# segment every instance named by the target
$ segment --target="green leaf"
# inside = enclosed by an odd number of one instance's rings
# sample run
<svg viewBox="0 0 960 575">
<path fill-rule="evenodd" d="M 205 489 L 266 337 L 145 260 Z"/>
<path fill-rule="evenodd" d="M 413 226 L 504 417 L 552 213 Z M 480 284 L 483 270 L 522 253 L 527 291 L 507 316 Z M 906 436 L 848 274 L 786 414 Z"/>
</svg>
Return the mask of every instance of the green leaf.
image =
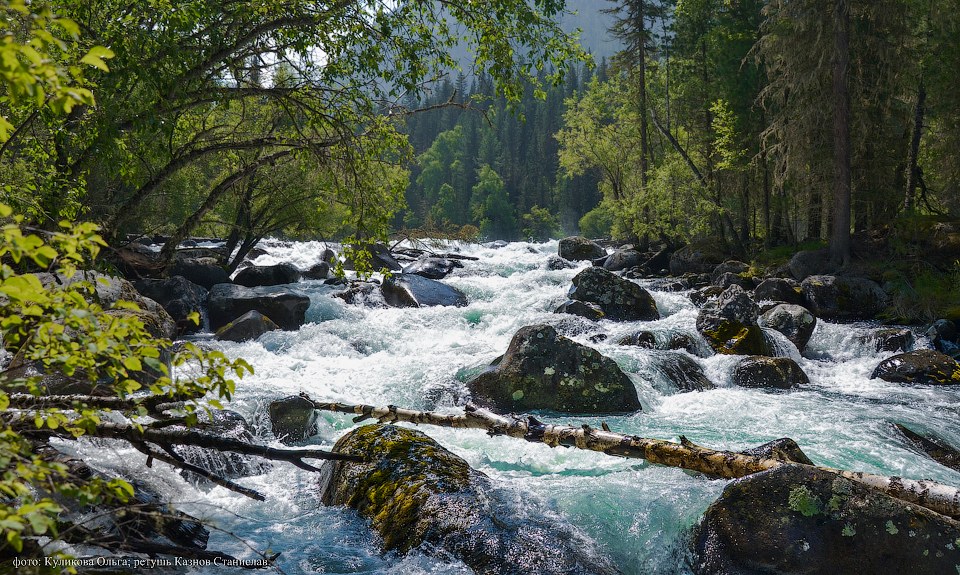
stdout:
<svg viewBox="0 0 960 575">
<path fill-rule="evenodd" d="M 114 52 L 107 48 L 100 46 L 95 46 L 90 49 L 86 55 L 81 58 L 81 62 L 95 67 L 104 71 L 110 71 L 104 60 L 114 57 Z"/>
<path fill-rule="evenodd" d="M 142 371 L 143 367 L 141 362 L 139 358 L 133 357 L 128 357 L 123 360 L 123 364 L 128 370 L 135 371 Z"/>
</svg>

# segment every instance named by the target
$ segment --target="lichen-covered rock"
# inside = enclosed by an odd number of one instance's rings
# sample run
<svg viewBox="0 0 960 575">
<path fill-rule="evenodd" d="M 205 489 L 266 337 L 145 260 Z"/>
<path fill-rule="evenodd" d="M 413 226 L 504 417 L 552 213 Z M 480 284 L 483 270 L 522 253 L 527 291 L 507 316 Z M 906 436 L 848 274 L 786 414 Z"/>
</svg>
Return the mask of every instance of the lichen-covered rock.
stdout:
<svg viewBox="0 0 960 575">
<path fill-rule="evenodd" d="M 825 249 L 820 250 L 800 251 L 792 256 L 788 264 L 788 269 L 790 273 L 796 280 L 801 281 L 810 276 L 814 275 L 831 273 L 836 269 L 830 262 L 830 257 L 829 250 Z"/>
<path fill-rule="evenodd" d="M 679 249 L 671 254 L 669 262 L 669 270 L 672 275 L 678 276 L 688 273 L 711 273 L 717 265 L 724 261 L 724 257 L 714 242 L 705 241 L 695 245 L 689 245 Z"/>
<path fill-rule="evenodd" d="M 567 294 L 571 299 L 598 304 L 607 318 L 616 321 L 657 320 L 660 316 L 653 297 L 645 290 L 637 284 L 619 277 L 601 267 L 591 267 L 580 272 L 572 280 L 573 285 Z"/>
<path fill-rule="evenodd" d="M 643 265 L 645 260 L 645 256 L 635 249 L 618 249 L 613 252 L 604 260 L 603 267 L 612 272 L 619 271 Z"/>
<path fill-rule="evenodd" d="M 840 320 L 871 319 L 884 310 L 888 304 L 888 297 L 881 287 L 871 280 L 859 277 L 819 275 L 807 277 L 801 284 L 802 291 L 809 308 L 818 318 Z"/>
<path fill-rule="evenodd" d="M 604 318 L 605 314 L 598 304 L 573 300 L 568 300 L 556 309 L 554 313 L 564 313 L 578 316 L 593 320 L 599 320 Z"/>
<path fill-rule="evenodd" d="M 747 272 L 750 268 L 749 264 L 735 260 L 728 260 L 714 267 L 711 273 L 711 282 L 715 285 L 720 285 L 720 280 L 727 274 L 733 274 L 738 276 Z M 730 286 L 721 286 L 725 288 Z"/>
<path fill-rule="evenodd" d="M 271 402 L 268 407 L 268 412 L 273 435 L 285 443 L 295 443 L 300 442 L 318 433 L 317 424 L 318 415 L 312 401 L 297 395 L 293 395 Z"/>
<path fill-rule="evenodd" d="M 885 360 L 878 365 L 871 375 L 871 379 L 877 378 L 887 381 L 900 383 L 942 385 L 960 385 L 960 364 L 950 356 L 933 350 L 924 349 L 899 354 Z"/>
<path fill-rule="evenodd" d="M 395 307 L 455 306 L 456 307 L 463 307 L 469 304 L 466 295 L 458 289 L 434 280 L 415 274 L 397 274 L 383 280 L 381 291 L 385 302 L 389 305 Z"/>
<path fill-rule="evenodd" d="M 217 330 L 215 334 L 216 339 L 236 342 L 240 342 L 258 339 L 262 335 L 271 331 L 278 330 L 281 328 L 268 317 L 255 310 L 251 310 L 243 315 Z"/>
<path fill-rule="evenodd" d="M 717 280 L 713 283 L 723 289 L 725 289 L 733 285 L 737 285 L 747 290 L 753 289 L 755 285 L 751 278 L 731 272 L 725 272 L 717 278 Z"/>
<path fill-rule="evenodd" d="M 546 325 L 536 325 L 522 328 L 515 334 L 503 358 L 495 368 L 479 375 L 467 384 L 476 402 L 501 411 L 518 412 L 541 409 L 572 413 L 620 413 L 640 410 L 640 404 L 635 386 L 615 362 L 589 347 L 584 346 L 558 334 L 554 327 Z"/>
<path fill-rule="evenodd" d="M 208 302 L 210 327 L 215 330 L 220 328 L 249 311 L 255 310 L 270 318 L 284 330 L 296 330 L 305 322 L 305 313 L 310 304 L 309 298 L 280 287 L 267 287 L 249 288 L 232 284 L 217 284 L 209 291 Z"/>
<path fill-rule="evenodd" d="M 802 291 L 799 283 L 791 279 L 783 278 L 767 278 L 760 283 L 754 291 L 754 299 L 757 301 L 768 301 L 781 302 L 796 305 L 802 305 L 804 302 Z"/>
<path fill-rule="evenodd" d="M 809 383 L 809 378 L 795 361 L 789 358 L 781 357 L 772 357 L 752 356 L 743 359 L 734 367 L 733 378 L 734 383 L 742 387 L 757 388 L 789 389 Z"/>
<path fill-rule="evenodd" d="M 811 337 L 816 326 L 816 317 L 808 310 L 802 306 L 789 304 L 780 304 L 760 315 L 759 324 L 777 331 L 781 333 L 796 346 L 800 353 L 804 350 Z"/>
<path fill-rule="evenodd" d="M 825 470 L 799 466 L 784 466 L 736 480 L 728 485 L 719 499 L 711 505 L 694 531 L 691 543 L 694 559 L 691 566 L 697 575 L 789 575 L 814 574 L 859 575 L 867 573 L 907 573 L 921 575 L 953 573 L 960 564 L 960 523 L 929 510 L 889 496 Z"/>
<path fill-rule="evenodd" d="M 714 285 L 710 285 L 691 292 L 690 297 L 691 301 L 698 307 L 702 307 L 711 300 L 715 300 L 724 292 L 724 288 Z"/>
<path fill-rule="evenodd" d="M 612 574 L 618 572 L 604 560 L 587 552 L 590 544 L 570 528 L 535 517 L 519 518 L 513 505 L 500 501 L 489 479 L 421 432 L 388 425 L 367 425 L 359 428 L 342 437 L 333 448 L 335 452 L 358 454 L 366 458 L 364 462 L 325 462 L 321 476 L 321 500 L 326 505 L 347 505 L 371 521 L 371 526 L 382 538 L 384 549 L 404 553 L 418 547 L 425 552 L 459 558 L 477 575 L 562 575 Z"/>
<path fill-rule="evenodd" d="M 697 319 L 697 328 L 711 346 L 717 353 L 736 355 L 772 355 L 770 345 L 757 322 L 759 315 L 759 307 L 740 286 L 730 286 L 715 300 L 708 301 L 701 310 Z"/>
<path fill-rule="evenodd" d="M 250 266 L 238 272 L 234 278 L 234 283 L 247 287 L 255 287 L 281 285 L 295 283 L 301 279 L 301 273 L 294 265 L 287 263 L 281 263 L 276 265 L 266 266 Z"/>
<path fill-rule="evenodd" d="M 557 255 L 550 255 L 545 264 L 545 269 L 553 271 L 575 268 L 577 265 Z"/>
<path fill-rule="evenodd" d="M 437 280 L 442 279 L 451 273 L 454 269 L 463 267 L 463 264 L 458 260 L 436 257 L 424 257 L 410 264 L 403 269 L 403 274 L 416 274 L 430 279 Z"/>
<path fill-rule="evenodd" d="M 188 280 L 182 276 L 174 276 L 167 279 L 149 279 L 139 280 L 133 284 L 139 292 L 160 304 L 169 314 L 177 324 L 177 328 L 180 333 L 192 333 L 203 327 L 187 318 L 191 313 L 202 314 L 209 294 L 207 289 Z"/>
<path fill-rule="evenodd" d="M 581 236 L 572 236 L 559 240 L 558 255 L 565 260 L 574 261 L 591 261 L 606 256 L 606 252 L 603 247 L 589 239 Z"/>
</svg>

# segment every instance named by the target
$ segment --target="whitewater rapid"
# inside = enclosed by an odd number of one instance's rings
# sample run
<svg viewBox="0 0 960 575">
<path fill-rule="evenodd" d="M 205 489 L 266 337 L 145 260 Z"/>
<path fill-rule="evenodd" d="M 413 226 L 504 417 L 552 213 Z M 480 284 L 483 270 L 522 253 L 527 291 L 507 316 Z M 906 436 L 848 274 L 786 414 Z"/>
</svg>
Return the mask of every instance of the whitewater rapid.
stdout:
<svg viewBox="0 0 960 575">
<path fill-rule="evenodd" d="M 960 485 L 960 474 L 930 461 L 909 448 L 890 426 L 893 421 L 936 434 L 959 446 L 960 389 L 904 386 L 868 378 L 876 365 L 893 352 L 877 352 L 861 338 L 874 327 L 866 324 L 840 325 L 819 321 L 805 356 L 787 348 L 812 381 L 798 391 L 778 392 L 734 387 L 730 374 L 738 358 L 727 356 L 693 357 L 718 388 L 706 392 L 676 393 L 653 366 L 652 358 L 664 352 L 614 344 L 618 337 L 639 330 L 682 332 L 702 343 L 694 327 L 697 311 L 685 292 L 671 293 L 651 290 L 663 319 L 651 322 L 593 322 L 554 314 L 578 269 L 546 270 L 546 259 L 558 251 L 556 243 L 512 243 L 501 249 L 449 243 L 441 249 L 476 257 L 442 281 L 465 291 L 471 304 L 464 308 L 370 308 L 347 304 L 331 296 L 338 288 L 307 280 L 290 287 L 311 298 L 306 324 L 297 332 L 272 332 L 248 343 L 209 342 L 230 356 L 248 359 L 257 372 L 239 381 L 234 401 L 227 407 L 243 414 L 267 441 L 272 441 L 264 412 L 269 401 L 304 391 L 319 400 L 450 410 L 467 398 L 465 379 L 504 352 L 514 332 L 527 324 L 564 322 L 564 334 L 616 360 L 636 384 L 644 411 L 628 416 L 595 418 L 544 416 L 547 421 L 599 425 L 602 418 L 614 431 L 670 440 L 683 435 L 699 445 L 741 451 L 781 437 L 792 437 L 816 464 Z M 489 436 L 480 431 L 425 428 L 421 429 L 494 480 L 503 498 L 514 501 L 521 513 L 550 517 L 576 526 L 626 574 L 686 573 L 686 535 L 727 483 L 637 461 Z M 319 505 L 316 476 L 286 464 L 275 464 L 269 472 L 237 481 L 267 495 L 267 502 L 256 502 L 221 488 L 199 489 L 187 483 L 170 467 L 156 463 L 148 476 L 180 509 L 203 518 L 218 528 L 211 535 L 209 548 L 253 559 L 253 549 L 281 552 L 277 565 L 287 573 L 450 574 L 471 572 L 457 561 L 446 562 L 415 552 L 405 556 L 381 553 L 376 538 L 354 511 Z M 104 469 L 118 469 L 133 477 L 146 476 L 141 455 L 105 442 L 80 444 L 79 453 Z M 260 265 L 288 262 L 305 269 L 318 262 L 325 244 L 264 242 L 266 253 L 253 262 Z M 319 433 L 308 444 L 328 448 L 355 424 L 346 416 L 322 413 Z M 590 339 L 599 333 L 609 336 L 601 342 Z"/>
</svg>

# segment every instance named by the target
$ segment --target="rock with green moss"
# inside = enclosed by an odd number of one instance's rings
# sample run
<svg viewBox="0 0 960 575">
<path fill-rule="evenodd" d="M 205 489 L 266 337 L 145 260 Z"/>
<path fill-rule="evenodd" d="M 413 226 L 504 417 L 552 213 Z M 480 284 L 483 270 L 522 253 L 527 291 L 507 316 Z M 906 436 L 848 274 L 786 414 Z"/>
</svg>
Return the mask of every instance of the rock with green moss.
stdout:
<svg viewBox="0 0 960 575">
<path fill-rule="evenodd" d="M 641 408 L 634 384 L 613 360 L 602 355 L 597 351 L 558 334 L 554 327 L 547 325 L 536 325 L 522 328 L 515 334 L 503 358 L 495 368 L 481 374 L 467 383 L 475 402 L 500 411 L 515 412 L 543 409 L 571 413 L 596 414 L 634 412 Z"/>
<path fill-rule="evenodd" d="M 474 573 L 483 575 L 542 574 L 612 574 L 618 572 L 597 555 L 590 553 L 591 543 L 568 526 L 547 521 L 540 513 L 533 516 L 499 495 L 489 478 L 421 432 L 399 427 L 378 424 L 361 427 L 347 434 L 336 443 L 333 451 L 364 456 L 365 462 L 326 462 L 321 475 L 321 499 L 325 505 L 347 505 L 371 521 L 371 526 L 382 538 L 384 548 L 402 553 L 418 548 L 424 552 L 461 559 Z"/>
<path fill-rule="evenodd" d="M 757 322 L 759 315 L 759 307 L 741 287 L 735 285 L 729 287 L 715 300 L 708 301 L 701 310 L 697 319 L 697 328 L 711 346 L 717 353 L 736 355 L 772 355 L 771 346 Z"/>
<path fill-rule="evenodd" d="M 783 389 L 790 389 L 809 383 L 809 378 L 794 360 L 784 357 L 774 357 L 752 356 L 743 359 L 735 366 L 733 374 L 733 382 L 741 387 L 756 388 Z"/>
<path fill-rule="evenodd" d="M 896 355 L 887 359 L 880 363 L 871 375 L 871 379 L 877 378 L 892 382 L 914 384 L 949 385 L 960 385 L 960 364 L 950 356 L 933 350 L 923 349 Z"/>
<path fill-rule="evenodd" d="M 653 298 L 647 291 L 637 284 L 622 278 L 600 267 L 590 267 L 574 276 L 568 295 L 570 299 L 595 304 L 603 311 L 606 319 L 617 321 L 658 320 L 660 316 Z"/>
<path fill-rule="evenodd" d="M 873 319 L 887 307 L 889 300 L 888 296 L 877 283 L 867 278 L 846 276 L 816 275 L 802 280 L 801 289 L 809 309 L 819 318 L 844 321 L 853 320 Z"/>
<path fill-rule="evenodd" d="M 693 570 L 697 575 L 779 575 L 808 574 L 860 575 L 867 573 L 908 573 L 915 575 L 956 573 L 960 562 L 960 522 L 887 495 L 824 470 L 799 466 L 786 466 L 755 474 L 730 483 L 717 501 L 712 504 L 695 530 L 690 544 L 694 553 Z"/>
</svg>

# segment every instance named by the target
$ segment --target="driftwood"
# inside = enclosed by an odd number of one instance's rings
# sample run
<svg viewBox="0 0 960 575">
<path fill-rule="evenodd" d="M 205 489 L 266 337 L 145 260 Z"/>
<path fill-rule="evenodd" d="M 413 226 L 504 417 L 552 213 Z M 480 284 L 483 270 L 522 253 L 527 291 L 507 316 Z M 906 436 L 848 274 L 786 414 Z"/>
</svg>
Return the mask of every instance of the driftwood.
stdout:
<svg viewBox="0 0 960 575">
<path fill-rule="evenodd" d="M 803 465 L 798 463 L 728 451 L 715 450 L 695 445 L 682 436 L 680 443 L 615 433 L 606 428 L 596 429 L 586 425 L 579 427 L 546 424 L 532 417 L 504 416 L 467 404 L 463 414 L 450 414 L 404 409 L 393 406 L 381 407 L 312 401 L 317 409 L 355 415 L 355 423 L 371 418 L 383 423 L 405 422 L 454 428 L 481 429 L 494 436 L 503 435 L 554 447 L 563 446 L 596 451 L 609 455 L 647 460 L 652 463 L 685 469 L 720 478 L 734 479 L 786 465 Z M 814 466 L 878 490 L 896 498 L 916 504 L 955 519 L 960 519 L 960 489 L 935 482 L 906 479 Z"/>
</svg>

